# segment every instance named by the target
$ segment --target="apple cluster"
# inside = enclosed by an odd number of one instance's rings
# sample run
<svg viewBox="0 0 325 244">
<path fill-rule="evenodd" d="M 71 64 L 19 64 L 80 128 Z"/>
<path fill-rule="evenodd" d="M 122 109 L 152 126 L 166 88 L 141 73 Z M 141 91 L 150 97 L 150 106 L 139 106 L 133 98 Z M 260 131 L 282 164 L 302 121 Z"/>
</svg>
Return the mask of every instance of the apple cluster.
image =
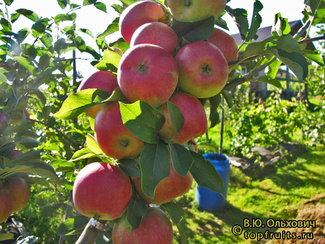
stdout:
<svg viewBox="0 0 325 244">
<path fill-rule="evenodd" d="M 237 46 L 232 37 L 220 29 L 215 28 L 211 36 L 205 40 L 184 43 L 170 25 L 173 20 L 188 22 L 196 22 L 212 16 L 219 17 L 224 10 L 227 0 L 208 0 L 202 1 L 166 0 L 166 6 L 153 1 L 140 1 L 130 5 L 122 12 L 119 22 L 119 27 L 122 37 L 131 46 L 122 55 L 118 66 L 116 75 L 111 71 L 97 71 L 80 85 L 79 90 L 95 88 L 103 90 L 111 94 L 116 88 L 120 89 L 126 99 L 121 102 L 128 104 L 143 101 L 159 111 L 164 116 L 165 121 L 158 133 L 160 140 L 182 145 L 195 144 L 193 139 L 204 134 L 207 129 L 207 116 L 201 100 L 213 97 L 220 93 L 226 84 L 228 77 L 228 63 L 237 58 Z M 133 193 L 133 187 L 140 196 L 149 204 L 161 204 L 166 203 L 186 193 L 192 187 L 193 177 L 189 171 L 185 177 L 177 174 L 169 157 L 170 171 L 169 176 L 160 181 L 155 189 L 153 198 L 148 197 L 143 191 L 141 183 L 141 177 L 129 177 L 116 165 L 100 162 L 92 163 L 83 168 L 77 175 L 73 189 L 73 199 L 76 209 L 83 215 L 102 220 L 112 220 L 122 216 L 118 221 L 113 230 L 113 243 L 135 243 L 137 233 L 145 231 L 145 235 L 148 241 L 143 243 L 172 243 L 172 228 L 168 217 L 158 208 L 150 207 L 146 216 L 138 229 L 128 232 L 129 225 L 124 214 Z M 97 143 L 101 150 L 108 156 L 118 160 L 128 158 L 137 159 L 147 144 L 129 131 L 123 123 L 121 114 L 119 101 L 115 101 L 96 105 L 85 112 L 94 119 L 94 130 Z M 183 127 L 178 130 L 174 126 L 167 102 L 171 102 L 178 107 L 184 119 Z M 146 226 L 147 224 L 153 232 L 165 228 L 166 237 L 158 241 L 155 233 L 150 234 Z"/>
<path fill-rule="evenodd" d="M 16 212 L 22 210 L 26 205 L 28 201 L 29 197 L 29 187 L 25 180 L 23 178 L 19 177 L 14 177 L 16 178 L 11 178 L 4 180 L 4 181 L 0 186 L 0 223 L 1 223 L 7 220 L 10 215 L 14 212 Z"/>
</svg>

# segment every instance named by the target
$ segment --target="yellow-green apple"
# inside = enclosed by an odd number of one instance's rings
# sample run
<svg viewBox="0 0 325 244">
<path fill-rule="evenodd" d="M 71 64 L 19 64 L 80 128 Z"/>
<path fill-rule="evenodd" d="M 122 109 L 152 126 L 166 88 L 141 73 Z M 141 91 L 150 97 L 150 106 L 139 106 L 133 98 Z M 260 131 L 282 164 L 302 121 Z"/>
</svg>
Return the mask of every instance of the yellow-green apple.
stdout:
<svg viewBox="0 0 325 244">
<path fill-rule="evenodd" d="M 215 45 L 221 50 L 225 57 L 228 63 L 232 61 L 234 61 L 238 59 L 238 47 L 233 37 L 224 31 L 218 28 L 215 28 L 211 36 L 207 38 L 207 41 Z"/>
<path fill-rule="evenodd" d="M 175 90 L 177 85 L 179 74 L 178 67 L 176 62 L 172 55 L 161 47 L 151 44 L 140 44 L 130 48 L 125 52 L 120 61 L 117 73 L 118 83 L 121 90 L 124 95 L 130 102 L 134 102 L 140 100 L 144 101 L 155 107 L 161 106 L 163 104 L 169 99 Z"/>
<path fill-rule="evenodd" d="M 179 40 L 177 35 L 173 29 L 166 24 L 161 22 L 151 22 L 142 25 L 138 28 L 137 28 L 132 37 L 130 44 L 132 46 L 145 43 L 158 45 L 159 46 L 163 48 L 170 53 L 173 54 L 178 46 L 179 46 Z"/>
<path fill-rule="evenodd" d="M 113 229 L 112 236 L 112 240 L 114 244 L 173 244 L 173 232 L 172 225 L 170 221 L 168 216 L 160 209 L 156 207 L 149 207 L 149 208 L 145 216 L 142 220 L 141 223 L 137 229 L 130 231 L 131 226 L 128 221 L 126 215 L 124 215 L 118 220 Z"/>
<path fill-rule="evenodd" d="M 13 204 L 13 200 L 10 194 L 6 189 L 2 188 L 0 188 L 0 223 L 2 223 L 6 221 L 8 219 L 12 212 Z"/>
<path fill-rule="evenodd" d="M 91 217 L 102 220 L 112 220 L 118 218 L 123 214 L 132 195 L 132 186 L 129 177 L 123 173 L 121 169 L 117 166 L 102 162 L 97 162 L 86 165 L 77 175 L 73 187 L 73 201 L 77 211 L 84 216 Z"/>
<path fill-rule="evenodd" d="M 94 73 L 86 79 L 81 83 L 78 89 L 78 91 L 86 89 L 98 89 L 106 91 L 111 94 L 114 90 L 114 89 L 118 87 L 117 78 L 111 71 L 97 71 Z M 93 118 L 95 118 L 96 115 L 100 109 L 103 105 L 104 104 L 99 104 L 94 106 L 86 111 L 85 110 L 86 114 Z"/>
<path fill-rule="evenodd" d="M 167 17 L 162 6 L 155 2 L 151 1 L 140 1 L 132 4 L 127 7 L 122 13 L 119 20 L 119 29 L 123 38 L 126 42 L 130 43 L 133 34 L 137 28 L 146 23 L 153 22 L 167 22 Z"/>
<path fill-rule="evenodd" d="M 120 111 L 120 107 L 118 102 L 112 102 L 114 103 L 109 103 L 102 107 L 98 113 L 95 118 L 94 127 L 95 134 L 97 142 L 99 146 L 105 154 L 116 159 L 126 158 L 134 158 L 138 156 L 141 152 L 145 145 L 143 141 L 139 139 L 129 131 L 123 123 Z"/>
<path fill-rule="evenodd" d="M 0 113 L 0 133 L 2 133 L 8 126 L 8 121 L 6 117 L 3 113 Z"/>
<path fill-rule="evenodd" d="M 17 177 L 16 178 L 12 178 L 5 181 L 3 185 L 3 186 L 10 194 L 13 200 L 13 205 L 12 212 L 16 212 L 22 210 L 26 205 L 28 201 L 29 197 L 29 186 L 26 181 L 23 178 Z"/>
<path fill-rule="evenodd" d="M 221 15 L 225 8 L 227 0 L 167 0 L 166 3 L 170 11 L 174 17 L 178 20 L 186 22 L 194 22 L 202 20 L 209 17 L 213 16 L 217 18 Z"/>
<path fill-rule="evenodd" d="M 179 86 L 182 90 L 191 94 L 198 98 L 208 98 L 217 95 L 224 87 L 228 78 L 228 62 L 218 47 L 206 41 L 198 41 L 187 44 L 178 51 L 175 57 L 179 67 Z"/>
<path fill-rule="evenodd" d="M 202 135 L 206 132 L 207 128 L 207 119 L 206 114 L 204 108 L 202 104 L 198 99 L 191 95 L 186 93 L 179 93 L 172 96 L 169 100 L 171 102 L 178 106 L 180 110 L 184 117 L 184 123 L 182 128 L 176 135 L 176 130 L 171 120 L 170 113 L 169 113 L 167 104 L 165 104 L 159 108 L 159 109 L 165 117 L 165 123 L 159 132 L 159 135 L 165 138 L 170 140 L 175 143 L 184 144 L 190 140 L 194 138 Z"/>
<path fill-rule="evenodd" d="M 178 197 L 183 195 L 189 191 L 192 185 L 193 178 L 190 172 L 188 172 L 186 177 L 179 175 L 174 169 L 170 161 L 170 172 L 169 176 L 160 181 L 157 186 L 155 190 L 153 199 L 145 195 L 141 187 L 141 177 L 131 178 L 137 191 L 148 203 L 157 204 L 162 204 L 170 201 Z"/>
</svg>

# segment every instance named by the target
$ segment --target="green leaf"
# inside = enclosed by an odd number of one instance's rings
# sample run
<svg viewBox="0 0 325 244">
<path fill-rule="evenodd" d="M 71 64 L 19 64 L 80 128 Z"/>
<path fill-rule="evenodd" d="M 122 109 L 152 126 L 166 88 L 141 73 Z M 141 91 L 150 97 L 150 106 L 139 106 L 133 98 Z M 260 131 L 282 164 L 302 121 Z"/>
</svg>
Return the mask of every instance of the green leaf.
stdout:
<svg viewBox="0 0 325 244">
<path fill-rule="evenodd" d="M 147 103 L 143 101 L 138 101 L 132 104 L 126 104 L 119 101 L 122 120 L 127 129 L 133 133 L 137 137 L 147 143 L 154 144 L 158 142 L 158 131 L 161 129 L 165 122 L 165 119 L 161 112 Z"/>
<path fill-rule="evenodd" d="M 94 5 L 96 8 L 106 13 L 107 13 L 107 9 L 105 4 L 101 2 L 96 2 Z"/>
<path fill-rule="evenodd" d="M 262 4 L 259 0 L 255 0 L 253 14 L 250 28 L 246 36 L 245 40 L 248 41 L 254 38 L 255 39 L 256 39 L 256 35 L 258 28 L 259 28 L 262 21 L 262 18 L 260 14 L 258 13 L 263 9 L 263 5 Z"/>
<path fill-rule="evenodd" d="M 15 56 L 14 59 L 23 66 L 32 74 L 34 74 L 35 69 L 36 69 L 33 64 L 33 63 L 28 60 L 27 58 L 20 56 Z"/>
<path fill-rule="evenodd" d="M 137 194 L 133 194 L 128 204 L 126 213 L 126 217 L 128 221 L 131 226 L 130 231 L 137 229 L 141 223 L 142 220 L 145 215 L 146 215 L 147 211 L 147 204 L 143 198 L 139 197 L 138 196 Z M 124 218 L 125 216 L 121 217 Z"/>
<path fill-rule="evenodd" d="M 210 112 L 209 119 L 211 121 L 210 128 L 212 128 L 218 124 L 220 123 L 220 119 L 219 112 L 217 110 L 213 111 L 211 114 Z"/>
<path fill-rule="evenodd" d="M 119 62 L 121 58 L 120 54 L 111 49 L 106 49 L 103 54 L 103 60 L 106 65 L 107 68 L 114 72 L 116 72 L 118 67 Z"/>
<path fill-rule="evenodd" d="M 25 137 L 25 138 L 20 139 L 22 140 L 17 140 L 16 143 L 20 143 L 18 144 L 22 145 L 27 148 L 34 148 L 38 146 L 39 145 L 39 141 L 35 139 L 29 137 Z"/>
<path fill-rule="evenodd" d="M 170 159 L 169 152 L 167 146 L 163 143 L 159 141 L 157 144 L 147 144 L 144 148 L 140 155 L 141 181 L 141 187 L 145 195 L 153 199 L 155 190 L 159 182 L 170 175 Z"/>
<path fill-rule="evenodd" d="M 86 143 L 89 149 L 94 153 L 98 155 L 105 155 L 104 153 L 101 149 L 97 143 L 96 139 L 92 136 L 93 135 L 88 134 L 86 139 Z"/>
<path fill-rule="evenodd" d="M 4 0 L 5 4 L 9 6 L 11 5 L 14 0 Z"/>
<path fill-rule="evenodd" d="M 97 157 L 98 155 L 94 153 L 88 148 L 83 148 L 79 150 L 74 153 L 70 161 L 76 161 L 84 159 Z"/>
<path fill-rule="evenodd" d="M 125 174 L 126 173 L 128 176 L 133 177 L 141 177 L 141 172 L 137 165 L 139 163 L 136 160 L 128 158 L 124 158 L 119 160 L 119 166 Z"/>
<path fill-rule="evenodd" d="M 233 106 L 233 97 L 231 93 L 225 90 L 224 89 L 221 93 L 222 95 L 225 99 L 227 103 L 229 108 L 232 108 Z"/>
<path fill-rule="evenodd" d="M 171 217 L 172 220 L 175 225 L 179 224 L 180 222 L 184 217 L 184 209 L 179 205 L 173 202 L 168 202 L 164 204 L 163 205 L 163 206 L 167 211 Z"/>
<path fill-rule="evenodd" d="M 259 81 L 267 83 L 275 86 L 276 87 L 280 88 L 281 89 L 283 88 L 281 83 L 280 81 L 276 79 L 272 79 L 271 77 L 267 76 L 260 76 L 262 77 L 258 77 L 257 81 Z"/>
<path fill-rule="evenodd" d="M 16 239 L 15 238 L 13 233 L 0 233 L 0 241 L 12 240 Z"/>
<path fill-rule="evenodd" d="M 83 6 L 90 5 L 96 3 L 97 0 L 84 0 L 83 2 Z"/>
<path fill-rule="evenodd" d="M 48 33 L 44 33 L 40 39 L 45 46 L 45 47 L 49 48 L 53 46 L 53 37 Z"/>
<path fill-rule="evenodd" d="M 168 112 L 169 112 L 172 124 L 174 125 L 176 132 L 179 132 L 182 128 L 184 124 L 184 117 L 179 107 L 173 103 L 169 101 L 167 101 Z"/>
<path fill-rule="evenodd" d="M 211 190 L 221 194 L 224 195 L 225 191 L 225 189 L 223 181 L 219 174 L 211 162 L 207 160 L 201 155 L 192 151 L 191 152 L 193 159 L 194 157 L 194 162 L 191 168 L 191 173 L 197 184 L 203 187 L 209 188 Z"/>
<path fill-rule="evenodd" d="M 276 34 L 281 35 L 285 35 L 290 34 L 291 30 L 290 24 L 288 23 L 288 19 L 281 16 L 281 13 L 277 13 L 275 16 L 275 21 L 274 26 L 277 27 Z"/>
<path fill-rule="evenodd" d="M 72 235 L 76 235 L 82 233 L 83 230 L 87 224 L 89 220 L 90 219 L 84 216 L 76 216 L 68 219 L 61 224 L 60 225 L 56 230 L 56 234 L 60 236 Z"/>
<path fill-rule="evenodd" d="M 109 25 L 108 26 L 105 31 L 97 36 L 96 41 L 99 46 L 101 46 L 102 43 L 105 42 L 106 35 L 107 36 L 111 34 L 119 31 L 119 18 L 117 18 Z"/>
<path fill-rule="evenodd" d="M 49 19 L 47 18 L 41 18 L 39 19 L 32 25 L 32 29 L 36 31 L 38 35 L 36 36 L 39 36 L 45 32 L 46 28 L 49 23 Z"/>
<path fill-rule="evenodd" d="M 319 65 L 324 66 L 324 63 L 322 58 L 321 53 L 316 52 L 311 50 L 305 49 L 304 51 L 304 55 L 309 59 L 315 62 Z"/>
<path fill-rule="evenodd" d="M 170 155 L 172 162 L 174 170 L 175 168 L 176 173 L 184 177 L 186 177 L 188 172 L 190 169 L 193 163 L 193 159 L 188 149 L 187 149 L 183 146 L 179 144 L 169 144 L 170 150 Z"/>
<path fill-rule="evenodd" d="M 23 15 L 29 19 L 35 22 L 35 21 L 39 19 L 38 15 L 32 11 L 30 10 L 21 8 L 21 9 L 16 10 L 16 12 L 21 13 L 19 14 Z"/>
<path fill-rule="evenodd" d="M 239 30 L 241 36 L 244 41 L 247 33 L 249 29 L 248 16 L 247 10 L 240 8 L 233 9 L 231 8 L 227 5 L 226 8 L 225 8 L 229 15 L 233 17 Z"/>
<path fill-rule="evenodd" d="M 11 175 L 17 173 L 27 173 L 37 175 L 38 175 L 42 177 L 50 178 L 60 184 L 59 179 L 54 170 L 52 166 L 46 163 L 42 162 L 28 162 L 26 163 L 22 163 L 12 168 L 6 168 L 0 173 L 8 174 L 6 175 Z"/>
<path fill-rule="evenodd" d="M 68 1 L 66 0 L 57 0 L 58 3 L 61 8 L 62 9 L 66 8 L 66 7 L 68 3 Z"/>
<path fill-rule="evenodd" d="M 1 18 L 0 23 L 3 28 L 4 31 L 11 31 L 12 28 L 11 23 L 4 18 Z"/>
<path fill-rule="evenodd" d="M 211 122 L 210 128 L 212 128 L 217 124 L 221 121 L 220 120 L 219 114 L 217 110 L 219 105 L 221 102 L 221 97 L 220 93 L 215 96 L 210 98 L 209 97 L 210 111 L 209 119 Z"/>
<path fill-rule="evenodd" d="M 126 100 L 125 96 L 124 95 L 119 87 L 115 88 L 111 95 L 107 99 L 103 101 L 103 103 L 110 102 L 121 101 Z"/>
<path fill-rule="evenodd" d="M 94 38 L 94 36 L 91 30 L 85 28 L 81 28 L 78 30 L 88 35 L 93 38 Z"/>
<path fill-rule="evenodd" d="M 178 36 L 182 36 L 187 40 L 191 42 L 199 41 L 202 40 L 206 40 L 213 33 L 214 27 L 214 22 L 215 20 L 213 16 L 206 19 L 196 22 L 188 22 L 174 21 L 172 27 Z"/>
<path fill-rule="evenodd" d="M 55 24 L 58 25 L 60 22 L 65 21 L 74 21 L 76 18 L 76 14 L 74 13 L 70 13 L 72 14 L 59 14 L 54 17 Z"/>
<path fill-rule="evenodd" d="M 61 119 L 71 119 L 75 118 L 80 114 L 85 111 L 97 104 L 100 104 L 101 97 L 107 97 L 108 92 L 98 89 L 85 89 L 71 95 L 65 100 L 60 109 L 54 116 Z"/>
</svg>

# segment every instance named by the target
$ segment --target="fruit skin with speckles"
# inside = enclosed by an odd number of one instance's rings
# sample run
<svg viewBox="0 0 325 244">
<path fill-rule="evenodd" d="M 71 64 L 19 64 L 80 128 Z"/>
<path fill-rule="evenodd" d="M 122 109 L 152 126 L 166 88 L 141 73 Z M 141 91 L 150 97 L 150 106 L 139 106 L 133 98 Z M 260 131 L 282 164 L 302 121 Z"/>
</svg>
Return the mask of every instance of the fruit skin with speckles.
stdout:
<svg viewBox="0 0 325 244">
<path fill-rule="evenodd" d="M 213 16 L 217 18 L 221 15 L 225 8 L 227 0 L 167 0 L 166 3 L 170 11 L 175 18 L 180 21 L 187 22 L 194 22 L 202 20 L 207 18 Z"/>
<path fill-rule="evenodd" d="M 173 240 L 173 232 L 172 225 L 167 215 L 163 211 L 156 207 L 149 207 L 146 215 L 141 222 L 140 226 L 136 230 L 130 231 L 131 227 L 125 215 L 121 217 L 115 225 L 113 229 L 112 235 L 112 239 L 114 244 L 172 244 Z"/>
<path fill-rule="evenodd" d="M 73 186 L 73 202 L 78 212 L 85 216 L 97 218 L 101 220 L 112 220 L 118 218 L 123 214 L 132 195 L 132 188 L 130 180 L 128 176 L 124 174 L 118 166 L 113 165 L 103 162 L 96 162 L 87 165 L 78 173 Z"/>
<path fill-rule="evenodd" d="M 128 6 L 122 13 L 120 17 L 119 24 L 119 28 L 122 36 L 126 42 L 130 43 L 133 34 L 137 28 L 146 23 L 154 22 L 158 21 L 159 22 L 167 22 L 167 18 L 166 14 L 163 8 L 159 4 L 152 1 L 139 1 Z"/>
<path fill-rule="evenodd" d="M 108 71 L 97 71 L 94 73 L 82 82 L 79 87 L 78 90 L 79 91 L 86 89 L 100 89 L 106 91 L 110 94 L 114 91 L 114 89 L 118 87 L 117 78 L 112 72 Z M 95 118 L 97 113 L 103 105 L 104 104 L 98 104 L 89 109 L 85 111 L 86 114 L 93 118 Z"/>
<path fill-rule="evenodd" d="M 179 68 L 179 87 L 184 91 L 198 98 L 208 98 L 219 94 L 226 84 L 228 77 L 228 62 L 218 47 L 206 41 L 198 41 L 187 44 L 178 51 L 175 58 Z"/>
<path fill-rule="evenodd" d="M 212 35 L 207 38 L 207 41 L 215 45 L 221 50 L 225 57 L 228 63 L 232 61 L 236 61 L 238 58 L 238 47 L 233 37 L 224 31 L 218 28 L 215 28 L 212 34 Z"/>
<path fill-rule="evenodd" d="M 178 81 L 179 73 L 177 64 L 173 56 L 163 48 L 152 44 L 139 44 L 128 49 L 123 55 L 120 61 L 117 73 L 118 83 L 121 90 L 125 97 L 131 102 L 135 102 L 139 100 L 145 101 L 154 107 L 158 107 L 167 102 L 167 101 L 172 95 L 176 88 Z"/>
<path fill-rule="evenodd" d="M 120 106 L 118 102 L 112 102 L 104 105 L 97 114 L 95 118 L 94 129 L 97 142 L 102 151 L 107 155 L 116 159 L 126 158 L 134 158 L 138 156 L 141 152 L 145 145 L 143 141 L 139 139 L 130 132 L 123 123 L 120 111 Z"/>
<path fill-rule="evenodd" d="M 179 40 L 177 35 L 173 29 L 166 24 L 161 22 L 150 22 L 152 23 L 147 23 L 140 26 L 134 33 L 131 40 L 130 45 L 132 46 L 140 44 L 144 44 L 144 43 L 157 45 L 163 48 L 167 51 L 172 54 L 176 51 L 176 49 L 179 45 Z"/>
<path fill-rule="evenodd" d="M 179 93 L 172 96 L 169 100 L 171 102 L 178 106 L 180 110 L 184 117 L 184 123 L 182 129 L 176 133 L 176 130 L 173 124 L 169 113 L 167 104 L 166 104 L 159 108 L 159 109 L 165 117 L 165 123 L 159 132 L 159 135 L 167 139 L 170 139 L 173 143 L 184 144 L 190 140 L 194 138 L 202 135 L 206 132 L 207 128 L 207 119 L 205 111 L 203 106 L 199 100 L 193 96 L 189 94 L 185 93 Z"/>
</svg>

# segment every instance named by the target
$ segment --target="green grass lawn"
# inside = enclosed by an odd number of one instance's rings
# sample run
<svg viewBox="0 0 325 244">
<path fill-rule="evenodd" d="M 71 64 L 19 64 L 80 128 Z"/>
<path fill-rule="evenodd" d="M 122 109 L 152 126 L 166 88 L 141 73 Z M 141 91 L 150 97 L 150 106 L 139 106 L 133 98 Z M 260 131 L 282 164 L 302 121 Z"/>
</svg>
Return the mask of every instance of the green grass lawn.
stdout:
<svg viewBox="0 0 325 244">
<path fill-rule="evenodd" d="M 199 211 L 195 199 L 195 184 L 189 193 L 177 200 L 184 207 L 186 214 L 188 226 L 189 243 L 257 243 L 256 240 L 245 239 L 243 235 L 236 236 L 232 234 L 232 227 L 237 224 L 242 225 L 245 218 L 255 218 L 262 219 L 264 224 L 270 218 L 277 220 L 292 220 L 296 218 L 298 210 L 302 208 L 302 204 L 312 198 L 325 192 L 325 146 L 318 145 L 318 146 L 310 149 L 306 152 L 294 158 L 283 159 L 275 165 L 261 169 L 257 172 L 252 173 L 244 172 L 237 168 L 232 167 L 228 192 L 227 204 L 224 210 L 219 212 L 211 213 Z M 244 228 L 242 232 L 264 232 L 267 228 Z M 175 237 L 175 243 L 180 243 L 179 237 Z M 268 231 L 276 231 L 276 228 L 272 228 Z"/>
</svg>

